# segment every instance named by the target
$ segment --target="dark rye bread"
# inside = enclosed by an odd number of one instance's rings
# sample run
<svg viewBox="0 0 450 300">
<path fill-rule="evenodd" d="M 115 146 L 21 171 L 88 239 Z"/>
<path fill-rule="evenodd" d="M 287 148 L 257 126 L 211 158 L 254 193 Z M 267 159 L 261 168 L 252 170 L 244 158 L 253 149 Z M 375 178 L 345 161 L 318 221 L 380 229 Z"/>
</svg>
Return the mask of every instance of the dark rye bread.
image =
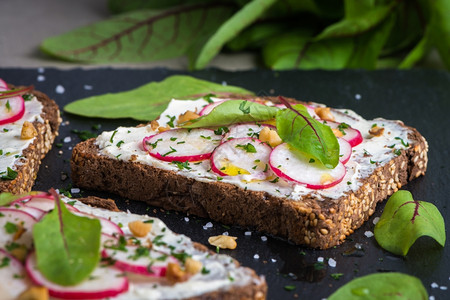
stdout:
<svg viewBox="0 0 450 300">
<path fill-rule="evenodd" d="M 23 150 L 23 158 L 19 159 L 20 164 L 15 165 L 15 169 L 18 173 L 16 178 L 12 180 L 0 180 L 0 192 L 10 192 L 14 194 L 22 194 L 30 191 L 33 185 L 39 169 L 42 160 L 51 148 L 54 140 L 58 133 L 58 129 L 61 121 L 59 109 L 56 103 L 45 94 L 39 91 L 33 90 L 31 93 L 43 104 L 43 112 L 40 114 L 45 123 L 41 123 L 36 121 L 33 124 L 37 132 L 37 136 L 27 149 Z M 9 89 L 16 88 L 20 89 L 25 87 L 16 87 L 12 85 L 8 85 Z"/>
<path fill-rule="evenodd" d="M 311 247 L 325 249 L 339 244 L 373 214 L 377 203 L 382 201 L 409 181 L 426 173 L 428 144 L 416 129 L 404 126 L 412 131 L 409 135 L 410 147 L 387 163 L 378 167 L 371 175 L 364 178 L 362 186 L 355 192 L 348 192 L 336 200 L 326 199 L 322 201 L 306 196 L 300 201 L 293 201 L 264 192 L 245 190 L 234 185 L 221 182 L 203 182 L 182 176 L 174 172 L 131 161 L 123 161 L 100 155 L 94 138 L 79 144 L 73 150 L 71 163 L 73 183 L 82 188 L 112 192 L 126 198 L 142 201 L 152 205 L 212 219 L 223 223 L 255 228 L 260 231 L 283 237 L 297 244 L 302 244 Z"/>
<path fill-rule="evenodd" d="M 252 284 L 241 286 L 232 286 L 227 290 L 220 290 L 185 299 L 194 300 L 220 299 L 227 300 L 232 300 L 236 299 L 247 300 L 261 300 L 266 299 L 267 293 L 267 284 L 265 280 L 261 280 L 260 277 L 252 270 L 250 268 L 253 280 Z M 120 211 L 113 200 L 92 196 L 89 197 L 78 199 L 85 204 L 95 207 L 102 208 L 112 211 Z M 199 251 L 208 252 L 212 255 L 216 254 L 211 251 L 204 245 L 196 242 L 193 242 L 195 248 L 199 250 Z M 240 266 L 239 262 L 234 259 L 232 260 L 236 266 Z"/>
</svg>

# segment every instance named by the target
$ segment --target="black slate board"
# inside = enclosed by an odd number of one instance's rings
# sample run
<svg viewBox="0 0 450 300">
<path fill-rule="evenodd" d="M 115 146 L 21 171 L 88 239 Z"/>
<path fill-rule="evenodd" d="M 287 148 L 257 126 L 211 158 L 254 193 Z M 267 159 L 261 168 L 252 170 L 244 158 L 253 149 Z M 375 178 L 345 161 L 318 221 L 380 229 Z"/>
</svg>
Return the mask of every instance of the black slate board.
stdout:
<svg viewBox="0 0 450 300">
<path fill-rule="evenodd" d="M 401 119 L 408 125 L 415 127 L 427 138 L 430 146 L 428 171 L 426 176 L 415 180 L 404 188 L 412 192 L 416 199 L 434 202 L 446 220 L 450 217 L 446 202 L 450 194 L 449 158 L 450 98 L 450 73 L 430 70 L 398 71 L 376 71 L 370 72 L 354 70 L 344 71 L 294 71 L 284 72 L 262 71 L 228 72 L 212 69 L 189 74 L 197 77 L 216 82 L 242 86 L 260 95 L 281 95 L 324 103 L 333 107 L 352 109 L 367 119 L 381 116 L 390 119 Z M 420 238 L 406 258 L 395 256 L 381 249 L 373 238 L 367 238 L 364 233 L 373 230 L 373 219 L 381 214 L 384 205 L 378 206 L 375 214 L 342 245 L 328 250 L 313 250 L 290 244 L 285 241 L 271 237 L 264 241 L 263 234 L 253 231 L 250 237 L 245 235 L 246 229 L 213 222 L 213 227 L 206 230 L 202 228 L 209 220 L 190 216 L 187 223 L 183 214 L 168 212 L 114 196 L 82 190 L 83 197 L 90 194 L 115 198 L 120 208 L 139 213 L 147 213 L 161 218 L 174 231 L 188 235 L 195 241 L 206 244 L 209 236 L 225 233 L 238 237 L 238 248 L 232 251 L 223 251 L 266 277 L 269 287 L 269 299 L 301 298 L 306 299 L 323 299 L 353 278 L 377 272 L 399 271 L 419 277 L 431 295 L 438 299 L 450 299 L 450 291 L 445 288 L 450 285 L 450 249 L 448 244 L 443 248 L 429 238 Z M 164 69 L 138 70 L 120 69 L 100 69 L 63 71 L 55 69 L 0 69 L 0 78 L 18 85 L 33 85 L 50 96 L 62 107 L 69 102 L 91 95 L 127 90 L 151 81 L 158 81 L 174 74 L 188 74 Z M 71 130 L 92 130 L 93 125 L 101 124 L 101 130 L 111 130 L 120 125 L 134 125 L 139 123 L 131 119 L 115 120 L 90 119 L 63 113 L 63 119 L 70 123 L 62 127 L 55 143 L 62 143 L 62 148 L 54 147 L 44 160 L 35 185 L 35 190 L 46 190 L 52 187 L 63 189 L 71 186 L 69 161 L 71 148 L 81 140 Z M 330 267 L 325 262 L 323 270 L 314 266 L 319 257 L 336 259 L 337 267 Z M 64 94 L 55 93 L 58 84 L 65 88 Z M 333 273 L 344 273 L 339 280 L 331 278 Z M 285 290 L 285 286 L 296 286 L 292 291 Z M 361 244 L 362 250 L 354 251 L 357 244 Z M 71 142 L 63 142 L 66 137 L 71 137 Z M 439 287 L 432 288 L 432 283 L 436 283 Z M 65 173 L 70 177 L 64 180 Z"/>
</svg>

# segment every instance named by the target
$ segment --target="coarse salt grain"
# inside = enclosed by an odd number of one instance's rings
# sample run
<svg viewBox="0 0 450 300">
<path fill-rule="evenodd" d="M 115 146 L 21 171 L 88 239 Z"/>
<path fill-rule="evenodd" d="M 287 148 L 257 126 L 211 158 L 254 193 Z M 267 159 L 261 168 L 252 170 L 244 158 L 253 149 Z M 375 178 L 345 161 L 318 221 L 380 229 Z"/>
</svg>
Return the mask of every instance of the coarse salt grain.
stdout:
<svg viewBox="0 0 450 300">
<path fill-rule="evenodd" d="M 359 94 L 355 94 L 355 98 L 356 100 L 360 100 L 361 99 L 361 95 Z"/>
<path fill-rule="evenodd" d="M 185 222 L 189 222 L 189 218 L 187 217 L 184 218 Z"/>
<path fill-rule="evenodd" d="M 374 236 L 373 232 L 369 231 L 367 231 L 364 233 L 367 238 L 373 237 Z"/>
<path fill-rule="evenodd" d="M 373 224 L 375 225 L 379 222 L 380 218 L 379 217 L 375 217 L 373 220 Z"/>
<path fill-rule="evenodd" d="M 332 258 L 331 257 L 328 261 L 328 265 L 331 267 L 336 267 L 337 263 L 336 260 L 335 260 Z"/>
<path fill-rule="evenodd" d="M 357 243 L 354 245 L 355 249 L 361 250 L 362 248 L 362 244 L 358 243 Z"/>
<path fill-rule="evenodd" d="M 223 232 L 222 235 L 228 236 L 230 234 L 227 232 Z"/>
<path fill-rule="evenodd" d="M 439 286 L 436 282 L 432 282 L 434 283 L 431 283 L 431 288 L 438 288 Z"/>
<path fill-rule="evenodd" d="M 45 76 L 43 75 L 38 75 L 37 77 L 37 81 L 40 82 L 45 81 Z"/>
<path fill-rule="evenodd" d="M 443 290 L 447 290 L 448 289 L 447 286 L 440 286 L 440 289 Z"/>
<path fill-rule="evenodd" d="M 45 69 L 41 67 L 40 67 L 37 69 L 38 73 L 44 73 Z"/>
<path fill-rule="evenodd" d="M 429 295 L 429 300 L 435 300 L 435 297 L 431 295 L 430 297 Z"/>
<path fill-rule="evenodd" d="M 277 260 L 273 258 L 272 257 L 271 262 L 273 262 L 273 263 L 277 262 Z"/>
<path fill-rule="evenodd" d="M 65 88 L 61 85 L 57 85 L 55 91 L 57 92 L 55 93 L 62 94 L 65 92 Z"/>
<path fill-rule="evenodd" d="M 251 231 L 247 231 L 243 234 L 246 236 L 251 236 L 252 235 Z"/>
<path fill-rule="evenodd" d="M 267 241 L 267 237 L 265 236 L 261 236 L 261 240 L 264 242 Z"/>
<path fill-rule="evenodd" d="M 324 260 L 324 258 L 322 257 L 318 257 L 317 260 L 319 262 L 323 262 Z"/>
<path fill-rule="evenodd" d="M 259 259 L 261 257 L 257 254 L 255 254 L 254 257 L 254 259 Z"/>
<path fill-rule="evenodd" d="M 71 138 L 72 137 L 68 136 L 64 138 L 63 142 L 66 143 L 67 143 L 71 142 Z"/>
<path fill-rule="evenodd" d="M 78 188 L 71 188 L 71 193 L 74 194 L 80 193 L 80 189 Z"/>
<path fill-rule="evenodd" d="M 227 82 L 226 81 L 222 81 L 222 86 L 227 86 Z"/>
<path fill-rule="evenodd" d="M 84 85 L 84 89 L 87 90 L 91 90 L 94 88 L 90 85 Z"/>
</svg>

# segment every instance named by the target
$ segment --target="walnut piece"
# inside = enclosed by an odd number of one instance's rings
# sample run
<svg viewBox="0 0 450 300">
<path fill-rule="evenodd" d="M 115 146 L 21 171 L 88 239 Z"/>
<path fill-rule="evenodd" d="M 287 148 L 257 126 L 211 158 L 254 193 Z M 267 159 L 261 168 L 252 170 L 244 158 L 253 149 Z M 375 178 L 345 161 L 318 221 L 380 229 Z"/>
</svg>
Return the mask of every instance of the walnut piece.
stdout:
<svg viewBox="0 0 450 300">
<path fill-rule="evenodd" d="M 33 138 L 37 136 L 37 131 L 34 126 L 31 122 L 25 121 L 22 127 L 21 133 L 21 137 L 20 138 L 24 140 Z"/>
<path fill-rule="evenodd" d="M 384 133 L 384 129 L 383 127 L 375 126 L 373 127 L 369 130 L 369 134 L 375 137 L 378 137 L 383 135 Z"/>
<path fill-rule="evenodd" d="M 128 226 L 132 234 L 136 237 L 144 237 L 150 232 L 152 228 L 152 224 L 150 223 L 145 223 L 141 221 L 137 220 L 139 221 L 135 221 L 128 223 Z"/>
<path fill-rule="evenodd" d="M 216 236 L 213 236 L 209 237 L 208 241 L 210 245 L 212 245 L 218 247 L 222 249 L 235 249 L 237 245 L 236 241 L 237 237 L 228 236 L 224 235 L 220 235 Z"/>
<path fill-rule="evenodd" d="M 314 109 L 315 113 L 323 120 L 330 121 L 335 121 L 334 115 L 331 112 L 330 108 L 328 107 L 318 107 Z"/>
</svg>

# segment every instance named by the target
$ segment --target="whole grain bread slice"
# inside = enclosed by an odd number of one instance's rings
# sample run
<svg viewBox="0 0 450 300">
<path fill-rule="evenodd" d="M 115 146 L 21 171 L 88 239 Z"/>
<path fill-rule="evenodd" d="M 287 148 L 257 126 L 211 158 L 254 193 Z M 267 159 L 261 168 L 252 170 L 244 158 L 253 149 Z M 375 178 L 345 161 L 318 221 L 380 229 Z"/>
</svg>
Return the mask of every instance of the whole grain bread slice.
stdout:
<svg viewBox="0 0 450 300">
<path fill-rule="evenodd" d="M 131 160 L 127 161 L 116 159 L 100 154 L 94 138 L 77 145 L 73 150 L 71 163 L 73 183 L 81 188 L 111 192 L 130 199 L 142 201 L 152 205 L 212 219 L 223 223 L 255 228 L 259 231 L 286 238 L 294 243 L 306 245 L 310 247 L 325 249 L 339 244 L 356 229 L 360 227 L 374 212 L 377 203 L 382 201 L 409 181 L 426 173 L 428 144 L 416 129 L 402 125 L 405 129 L 409 130 L 408 139 L 411 143 L 407 149 L 400 150 L 397 156 L 388 162 L 379 166 L 369 175 L 363 178 L 359 190 L 347 192 L 338 199 L 319 199 L 306 195 L 299 201 L 294 201 L 262 191 L 254 191 L 219 181 L 212 182 L 195 180 L 170 170 L 166 170 Z"/>
<path fill-rule="evenodd" d="M 18 174 L 16 178 L 12 180 L 4 180 L 0 179 L 0 192 L 10 192 L 14 194 L 22 194 L 30 191 L 33 185 L 38 172 L 41 161 L 51 148 L 55 138 L 58 134 L 58 129 L 61 122 L 59 109 L 56 103 L 45 94 L 34 89 L 31 93 L 43 104 L 43 110 L 40 116 L 44 122 L 35 121 L 32 123 L 37 132 L 37 135 L 32 143 L 24 150 L 21 158 L 17 160 L 14 169 Z M 25 87 L 16 87 L 12 85 L 7 85 L 11 89 L 16 88 L 20 89 Z"/>
</svg>

